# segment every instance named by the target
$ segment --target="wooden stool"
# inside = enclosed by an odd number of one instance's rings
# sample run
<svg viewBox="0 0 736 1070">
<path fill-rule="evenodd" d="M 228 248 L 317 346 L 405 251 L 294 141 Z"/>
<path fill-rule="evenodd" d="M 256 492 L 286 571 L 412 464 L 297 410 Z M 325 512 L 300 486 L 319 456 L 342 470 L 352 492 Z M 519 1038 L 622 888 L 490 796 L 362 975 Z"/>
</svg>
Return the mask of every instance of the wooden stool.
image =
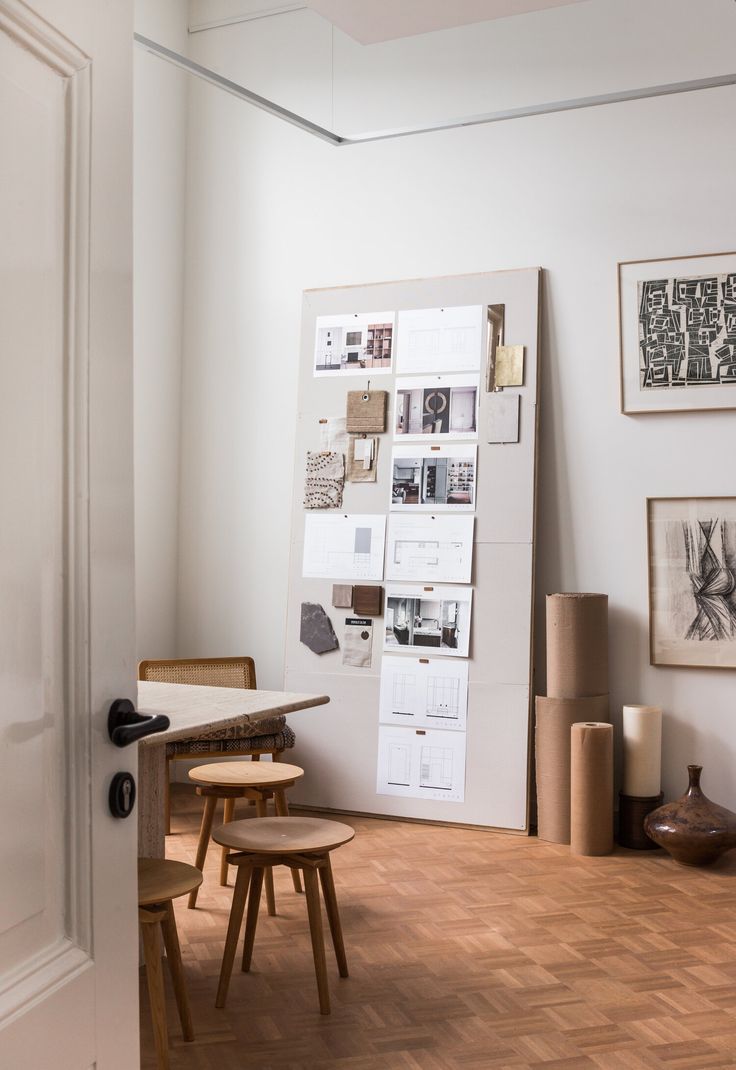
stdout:
<svg viewBox="0 0 736 1070">
<path fill-rule="evenodd" d="M 239 853 L 230 855 L 229 862 L 238 868 L 215 1007 L 224 1008 L 249 886 L 250 890 L 244 940 L 242 970 L 248 972 L 250 968 L 264 874 L 274 865 L 285 865 L 293 871 L 303 870 L 311 938 L 321 1014 L 330 1014 L 330 1007 L 317 873 L 320 879 L 340 977 L 348 977 L 348 971 L 329 853 L 354 838 L 354 830 L 349 825 L 329 820 L 301 817 L 265 818 L 236 821 L 218 828 L 213 837 L 216 842 Z"/>
<path fill-rule="evenodd" d="M 219 762 L 196 767 L 189 772 L 189 777 L 199 785 L 196 790 L 205 800 L 195 864 L 197 868 L 203 870 L 211 834 L 214 814 L 218 799 L 224 799 L 224 824 L 232 822 L 236 798 L 245 798 L 255 802 L 256 818 L 265 818 L 267 814 L 267 800 L 273 797 L 276 813 L 279 817 L 289 817 L 288 804 L 285 791 L 305 773 L 300 767 L 280 762 Z M 276 914 L 272 871 L 269 867 L 265 878 L 268 913 L 272 916 Z M 224 847 L 221 853 L 220 884 L 226 887 L 228 878 L 229 851 Z M 291 871 L 296 892 L 302 892 L 301 880 L 297 871 Z M 196 906 L 198 887 L 189 896 L 188 905 L 190 909 Z"/>
<path fill-rule="evenodd" d="M 138 860 L 138 892 L 139 914 L 155 1045 L 159 1070 L 169 1070 L 168 1044 L 163 975 L 159 930 L 162 934 L 172 979 L 183 1036 L 186 1041 L 194 1041 L 192 1021 L 184 980 L 180 949 L 172 901 L 198 887 L 202 880 L 202 872 L 188 864 L 172 860 L 144 858 Z"/>
</svg>

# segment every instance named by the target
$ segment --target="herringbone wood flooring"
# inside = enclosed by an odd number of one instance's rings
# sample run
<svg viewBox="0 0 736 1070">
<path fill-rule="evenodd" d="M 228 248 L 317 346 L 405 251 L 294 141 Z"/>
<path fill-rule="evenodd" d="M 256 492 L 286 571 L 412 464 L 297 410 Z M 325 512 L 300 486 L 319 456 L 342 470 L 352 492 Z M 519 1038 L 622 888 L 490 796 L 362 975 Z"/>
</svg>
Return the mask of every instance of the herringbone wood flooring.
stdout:
<svg viewBox="0 0 736 1070">
<path fill-rule="evenodd" d="M 214 999 L 232 890 L 218 887 L 218 852 L 211 849 L 196 912 L 177 901 L 177 918 L 197 1040 L 183 1043 L 170 990 L 168 994 L 173 1070 L 477 1070 L 506 1069 L 703 1070 L 736 1066 L 736 851 L 709 870 L 678 867 L 663 854 L 624 851 L 599 859 L 571 858 L 568 848 L 520 837 L 361 818 L 341 818 L 356 826 L 356 840 L 334 853 L 333 862 L 351 976 L 341 981 L 327 947 L 333 1015 L 319 1015 L 304 898 L 294 893 L 287 870 L 275 871 L 278 917 L 260 916 L 251 975 L 234 970 L 227 1010 L 215 1011 Z M 193 862 L 200 802 L 183 788 L 174 795 L 174 835 L 167 839 L 168 856 Z M 147 1001 L 142 991 L 143 1068 L 154 1068 Z"/>
</svg>

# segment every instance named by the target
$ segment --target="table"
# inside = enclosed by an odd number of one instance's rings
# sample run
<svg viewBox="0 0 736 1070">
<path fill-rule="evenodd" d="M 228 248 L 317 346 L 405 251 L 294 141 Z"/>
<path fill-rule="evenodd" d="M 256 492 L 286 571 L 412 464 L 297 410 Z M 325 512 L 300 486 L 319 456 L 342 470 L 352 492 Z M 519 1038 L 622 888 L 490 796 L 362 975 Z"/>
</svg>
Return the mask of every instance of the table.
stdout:
<svg viewBox="0 0 736 1070">
<path fill-rule="evenodd" d="M 201 686 L 139 681 L 137 711 L 146 715 L 166 714 L 171 722 L 168 730 L 146 737 L 139 742 L 138 800 L 139 852 L 140 857 L 163 858 L 165 853 L 164 790 L 167 767 L 165 756 L 166 744 L 174 741 L 199 739 L 232 726 L 258 721 L 328 703 L 329 696 L 285 692 Z"/>
</svg>

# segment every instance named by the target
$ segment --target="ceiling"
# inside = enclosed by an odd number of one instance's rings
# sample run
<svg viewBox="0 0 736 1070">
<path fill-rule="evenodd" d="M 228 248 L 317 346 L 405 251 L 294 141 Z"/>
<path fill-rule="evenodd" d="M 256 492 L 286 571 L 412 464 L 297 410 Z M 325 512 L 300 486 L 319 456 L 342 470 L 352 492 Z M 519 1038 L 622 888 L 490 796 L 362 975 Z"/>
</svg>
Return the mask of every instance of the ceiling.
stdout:
<svg viewBox="0 0 736 1070">
<path fill-rule="evenodd" d="M 306 0 L 306 6 L 323 16 L 341 30 L 360 43 L 369 44 L 436 31 L 473 23 L 518 15 L 583 2 L 583 0 Z"/>
</svg>

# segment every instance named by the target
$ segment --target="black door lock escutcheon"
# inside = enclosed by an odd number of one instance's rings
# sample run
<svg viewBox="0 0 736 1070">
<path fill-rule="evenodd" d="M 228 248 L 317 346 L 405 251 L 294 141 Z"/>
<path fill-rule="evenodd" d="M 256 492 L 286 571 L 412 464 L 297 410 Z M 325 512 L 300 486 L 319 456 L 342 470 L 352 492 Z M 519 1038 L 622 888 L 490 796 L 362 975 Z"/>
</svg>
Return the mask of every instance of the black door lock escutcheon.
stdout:
<svg viewBox="0 0 736 1070">
<path fill-rule="evenodd" d="M 136 787 L 133 775 L 128 772 L 118 772 L 112 779 L 109 792 L 109 807 L 113 816 L 117 818 L 127 818 L 132 813 L 136 796 Z"/>
</svg>

